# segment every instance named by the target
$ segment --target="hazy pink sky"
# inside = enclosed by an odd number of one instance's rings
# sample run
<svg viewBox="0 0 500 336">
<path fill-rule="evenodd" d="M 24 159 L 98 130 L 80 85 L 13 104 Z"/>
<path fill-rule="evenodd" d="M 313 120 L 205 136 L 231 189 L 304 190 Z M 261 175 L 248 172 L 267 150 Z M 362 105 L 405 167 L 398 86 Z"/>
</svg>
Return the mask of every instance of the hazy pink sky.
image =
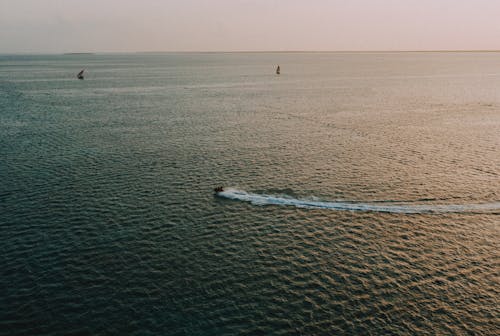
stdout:
<svg viewBox="0 0 500 336">
<path fill-rule="evenodd" d="M 31 52 L 123 51 L 210 51 L 303 50 L 387 50 L 500 49 L 500 0 L 0 0 L 0 53 Z"/>
</svg>

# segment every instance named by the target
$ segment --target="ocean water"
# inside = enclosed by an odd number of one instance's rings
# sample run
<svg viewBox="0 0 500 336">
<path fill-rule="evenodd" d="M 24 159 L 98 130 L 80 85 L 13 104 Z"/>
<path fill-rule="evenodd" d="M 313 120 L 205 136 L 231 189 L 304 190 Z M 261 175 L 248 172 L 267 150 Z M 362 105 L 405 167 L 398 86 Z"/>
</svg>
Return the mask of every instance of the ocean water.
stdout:
<svg viewBox="0 0 500 336">
<path fill-rule="evenodd" d="M 500 53 L 254 53 L 128 54 L 0 56 L 0 334 L 11 335 L 315 335 L 500 334 Z M 76 80 L 76 72 L 85 67 L 86 80 Z M 227 189 L 215 197 L 212 189 L 221 184 Z M 282 75 L 274 74 L 279 63 Z"/>
</svg>

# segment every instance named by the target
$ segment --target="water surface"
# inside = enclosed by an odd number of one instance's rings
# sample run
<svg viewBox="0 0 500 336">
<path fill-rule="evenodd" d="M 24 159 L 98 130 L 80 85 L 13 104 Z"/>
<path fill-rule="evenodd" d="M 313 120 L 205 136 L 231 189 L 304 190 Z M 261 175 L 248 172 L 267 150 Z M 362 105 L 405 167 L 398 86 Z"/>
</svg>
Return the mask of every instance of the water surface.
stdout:
<svg viewBox="0 0 500 336">
<path fill-rule="evenodd" d="M 500 53 L 263 53 L 211 54 L 165 54 L 0 56 L 0 289 L 0 332 L 11 335 L 112 334 L 210 335 L 499 334 L 500 122 Z M 229 188 L 224 197 L 214 197 L 212 189 L 219 184 Z M 86 80 L 76 80 L 77 71 L 86 68 Z M 276 64 L 281 65 L 281 76 L 274 75 Z"/>
</svg>

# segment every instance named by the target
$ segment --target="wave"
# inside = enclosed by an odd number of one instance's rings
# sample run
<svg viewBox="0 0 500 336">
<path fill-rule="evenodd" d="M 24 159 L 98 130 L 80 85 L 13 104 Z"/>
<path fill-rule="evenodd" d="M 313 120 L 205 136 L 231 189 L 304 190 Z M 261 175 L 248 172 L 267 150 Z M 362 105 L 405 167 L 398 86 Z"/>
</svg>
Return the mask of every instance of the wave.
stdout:
<svg viewBox="0 0 500 336">
<path fill-rule="evenodd" d="M 242 190 L 232 189 L 230 188 L 216 194 L 220 197 L 240 201 L 249 202 L 255 205 L 270 205 L 293 206 L 301 208 L 324 209 L 356 211 L 362 211 L 409 214 L 434 213 L 459 213 L 482 212 L 487 212 L 500 210 L 500 202 L 476 204 L 449 204 L 445 205 L 441 204 L 432 205 L 428 204 L 409 204 L 402 202 L 398 204 L 384 205 L 360 202 L 336 201 L 325 201 L 312 197 L 308 199 L 294 198 L 287 195 L 271 195 L 251 193 Z"/>
</svg>

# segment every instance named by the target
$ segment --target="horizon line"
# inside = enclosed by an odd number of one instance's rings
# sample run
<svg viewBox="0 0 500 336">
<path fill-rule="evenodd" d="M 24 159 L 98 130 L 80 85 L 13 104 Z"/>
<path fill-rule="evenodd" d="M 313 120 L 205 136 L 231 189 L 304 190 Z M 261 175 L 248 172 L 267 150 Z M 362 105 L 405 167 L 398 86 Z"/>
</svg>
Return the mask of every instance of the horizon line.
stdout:
<svg viewBox="0 0 500 336">
<path fill-rule="evenodd" d="M 487 53 L 491 53 L 500 52 L 500 49 L 439 49 L 417 50 L 412 50 L 407 50 L 218 50 L 212 51 L 194 50 L 158 51 L 151 50 L 149 51 L 76 51 L 54 52 L 0 52 L 0 55 L 71 55 L 94 54 L 152 54 L 185 53 L 200 54 L 204 53 L 208 54 L 223 53 L 299 53 L 448 53 L 472 53 L 476 52 Z"/>
</svg>

